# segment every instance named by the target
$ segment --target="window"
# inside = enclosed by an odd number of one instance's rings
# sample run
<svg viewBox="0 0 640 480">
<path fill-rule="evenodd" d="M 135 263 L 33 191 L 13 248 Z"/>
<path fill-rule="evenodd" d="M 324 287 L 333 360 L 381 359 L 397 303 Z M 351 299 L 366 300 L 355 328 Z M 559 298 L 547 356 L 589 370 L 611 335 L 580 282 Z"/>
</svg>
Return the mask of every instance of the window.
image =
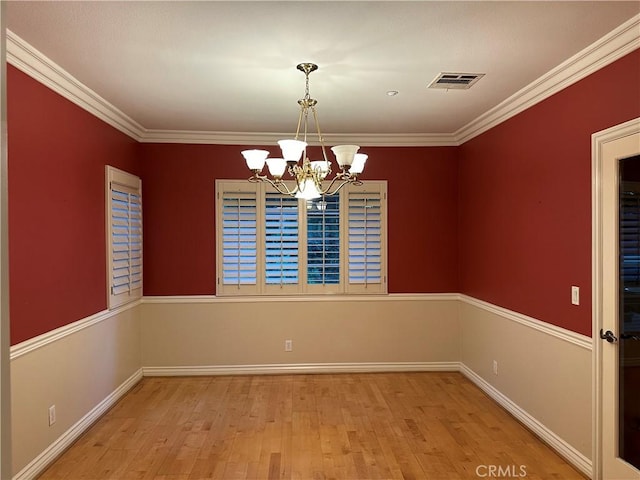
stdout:
<svg viewBox="0 0 640 480">
<path fill-rule="evenodd" d="M 265 215 L 265 281 L 267 285 L 286 285 L 297 284 L 299 280 L 299 258 L 298 245 L 299 241 L 298 228 L 298 203 L 297 199 L 267 192 L 265 199 L 265 205 L 264 209 Z"/>
<path fill-rule="evenodd" d="M 251 293 L 257 283 L 257 253 L 258 247 L 257 224 L 258 199 L 254 184 L 248 184 L 244 189 L 242 185 L 233 186 L 223 192 L 218 202 L 219 209 L 220 229 L 222 233 L 219 252 L 223 252 L 218 257 L 218 263 L 221 279 L 223 285 L 232 285 L 237 289 L 237 293 Z"/>
<path fill-rule="evenodd" d="M 106 166 L 106 189 L 107 195 L 106 204 L 108 265 L 107 269 L 108 305 L 110 309 L 140 298 L 142 293 L 142 209 L 141 181 L 138 177 L 112 167 Z"/>
<path fill-rule="evenodd" d="M 217 180 L 216 185 L 217 295 L 260 295 L 386 293 L 386 181 L 365 182 L 362 186 L 347 185 L 336 195 L 307 201 L 280 194 L 267 184 L 230 180 Z"/>
<path fill-rule="evenodd" d="M 336 285 L 340 283 L 340 199 L 339 194 L 307 202 L 307 283 L 311 285 Z"/>
<path fill-rule="evenodd" d="M 373 195 L 369 192 L 350 191 L 348 205 L 348 226 L 349 230 L 348 241 L 348 271 L 349 283 L 355 286 L 366 289 L 369 285 L 382 282 L 383 270 L 383 199 L 381 195 Z"/>
</svg>

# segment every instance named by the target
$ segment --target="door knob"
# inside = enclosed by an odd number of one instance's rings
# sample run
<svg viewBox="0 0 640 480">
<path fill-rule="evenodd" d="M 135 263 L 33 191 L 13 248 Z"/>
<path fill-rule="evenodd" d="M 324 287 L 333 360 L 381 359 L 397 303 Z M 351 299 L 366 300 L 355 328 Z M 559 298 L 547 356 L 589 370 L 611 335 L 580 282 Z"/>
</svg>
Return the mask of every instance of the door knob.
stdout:
<svg viewBox="0 0 640 480">
<path fill-rule="evenodd" d="M 612 331 L 608 330 L 605 333 L 601 328 L 600 333 L 600 338 L 605 340 L 610 343 L 616 343 L 618 339 L 617 338 L 613 333 Z"/>
</svg>

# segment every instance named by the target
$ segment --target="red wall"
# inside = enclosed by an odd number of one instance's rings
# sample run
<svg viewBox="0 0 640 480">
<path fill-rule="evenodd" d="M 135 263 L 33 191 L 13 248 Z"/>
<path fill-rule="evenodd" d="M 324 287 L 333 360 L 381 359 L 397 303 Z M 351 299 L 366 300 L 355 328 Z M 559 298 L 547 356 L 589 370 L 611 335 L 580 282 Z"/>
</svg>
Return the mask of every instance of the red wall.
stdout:
<svg viewBox="0 0 640 480">
<path fill-rule="evenodd" d="M 586 335 L 591 335 L 591 134 L 640 116 L 640 49 L 466 143 L 460 147 L 460 224 L 460 288 L 463 293 Z M 573 284 L 580 287 L 580 306 L 571 305 L 570 288 Z"/>
<path fill-rule="evenodd" d="M 8 64 L 7 69 L 7 93 L 10 289 L 11 341 L 12 345 L 91 315 L 106 308 L 106 289 L 104 171 L 106 163 L 136 173 L 136 142 Z"/>
<path fill-rule="evenodd" d="M 591 134 L 640 115 L 640 51 L 635 52 L 459 147 L 427 148 L 362 148 L 370 156 L 364 178 L 389 180 L 389 293 L 461 292 L 589 336 L 591 327 Z M 213 294 L 215 290 L 214 179 L 248 177 L 238 146 L 139 144 L 17 70 L 8 65 L 9 218 L 11 343 L 15 344 L 106 309 L 104 165 L 109 164 L 143 176 L 145 231 L 145 295 Z M 581 306 L 570 305 L 570 285 L 581 286 Z"/>
<path fill-rule="evenodd" d="M 215 249 L 214 184 L 216 179 L 243 179 L 249 176 L 239 146 L 167 144 L 141 144 L 145 228 L 144 246 L 145 260 L 144 295 L 190 295 L 215 293 Z M 456 148 L 363 148 L 369 157 L 363 179 L 384 179 L 388 180 L 389 232 L 389 293 L 438 292 L 456 292 L 458 287 L 457 270 L 457 171 Z M 268 146 L 275 155 L 278 149 Z"/>
</svg>

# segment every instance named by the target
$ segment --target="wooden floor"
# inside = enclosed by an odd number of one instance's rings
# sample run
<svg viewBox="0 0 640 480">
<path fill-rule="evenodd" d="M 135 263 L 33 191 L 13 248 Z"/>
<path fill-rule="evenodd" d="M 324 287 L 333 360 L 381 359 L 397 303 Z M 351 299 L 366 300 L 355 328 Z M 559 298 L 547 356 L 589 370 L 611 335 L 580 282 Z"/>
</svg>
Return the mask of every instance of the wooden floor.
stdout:
<svg viewBox="0 0 640 480">
<path fill-rule="evenodd" d="M 151 479 L 155 480 L 234 479 L 343 479 L 347 480 L 386 479 L 445 480 L 491 478 L 525 478 L 529 480 L 584 479 L 581 475 L 459 373 L 377 373 L 371 374 L 241 376 L 145 378 L 89 430 L 42 475 L 40 479 Z"/>
</svg>

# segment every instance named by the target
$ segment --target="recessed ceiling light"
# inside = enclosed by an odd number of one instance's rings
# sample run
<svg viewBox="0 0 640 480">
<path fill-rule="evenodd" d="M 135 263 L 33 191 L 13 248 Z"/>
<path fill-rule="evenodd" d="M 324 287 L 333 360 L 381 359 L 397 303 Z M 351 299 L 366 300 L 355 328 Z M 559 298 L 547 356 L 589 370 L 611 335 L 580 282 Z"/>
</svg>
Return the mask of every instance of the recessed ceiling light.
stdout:
<svg viewBox="0 0 640 480">
<path fill-rule="evenodd" d="M 386 92 L 387 96 L 396 96 L 399 92 L 394 90 L 390 90 Z"/>
</svg>

